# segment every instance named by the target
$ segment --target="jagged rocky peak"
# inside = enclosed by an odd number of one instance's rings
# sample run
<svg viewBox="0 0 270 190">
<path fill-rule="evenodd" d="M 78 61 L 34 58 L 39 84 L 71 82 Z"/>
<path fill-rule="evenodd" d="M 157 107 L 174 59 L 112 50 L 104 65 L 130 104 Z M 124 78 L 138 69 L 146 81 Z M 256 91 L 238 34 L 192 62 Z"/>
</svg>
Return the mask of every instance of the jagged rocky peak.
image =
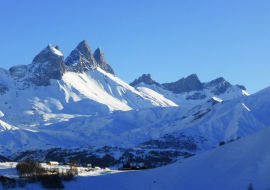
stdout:
<svg viewBox="0 0 270 190">
<path fill-rule="evenodd" d="M 26 86 L 28 81 L 29 82 L 37 86 L 46 86 L 50 85 L 50 79 L 54 79 L 61 80 L 63 75 L 66 71 L 66 67 L 64 63 L 64 57 L 62 53 L 51 45 L 50 43 L 46 48 L 45 48 L 35 57 L 30 65 L 22 65 L 14 66 L 9 69 L 10 76 L 14 79 L 18 81 L 24 81 Z"/>
<path fill-rule="evenodd" d="M 87 40 L 84 40 L 77 45 L 77 46 L 70 54 L 66 59 L 65 62 L 66 65 L 69 66 L 71 71 L 75 72 L 79 72 L 81 73 L 88 70 L 93 69 L 97 67 L 97 63 L 93 55 L 89 46 L 86 41 Z"/>
<path fill-rule="evenodd" d="M 154 84 L 159 86 L 161 85 L 154 80 L 152 78 L 150 74 L 143 74 L 142 76 L 137 79 L 136 79 L 132 82 L 129 84 L 134 87 L 135 86 L 143 82 L 144 83 L 150 85 Z"/>
<path fill-rule="evenodd" d="M 59 61 L 57 60 L 63 60 L 63 55 L 60 51 L 53 47 L 52 46 L 50 43 L 46 48 L 45 48 L 33 59 L 32 63 L 45 63 L 49 61 L 55 60 Z"/>
<path fill-rule="evenodd" d="M 228 88 L 232 87 L 232 84 L 226 81 L 223 77 L 219 77 L 219 78 L 213 80 L 207 83 L 204 83 L 203 86 L 204 88 L 212 90 L 210 91 L 216 95 L 219 95 L 225 93 Z"/>
<path fill-rule="evenodd" d="M 77 50 L 79 50 L 86 59 L 90 61 L 90 60 L 94 61 L 94 58 L 91 50 L 87 42 L 85 41 L 87 40 L 84 40 L 77 45 Z"/>
<path fill-rule="evenodd" d="M 192 74 L 185 78 L 183 78 L 175 82 L 170 83 L 166 83 L 162 84 L 163 88 L 164 88 L 175 93 L 182 93 L 186 92 L 202 90 L 203 88 L 203 86 L 196 74 Z"/>
<path fill-rule="evenodd" d="M 114 71 L 106 61 L 104 55 L 104 53 L 102 52 L 100 47 L 96 49 L 93 55 L 99 67 L 105 71 L 114 75 L 115 75 Z"/>
<path fill-rule="evenodd" d="M 50 79 L 54 79 L 61 80 L 63 75 L 66 71 L 66 68 L 64 62 L 64 57 L 62 53 L 51 45 L 50 43 L 46 48 L 39 53 L 33 60 L 32 64 L 28 65 L 28 70 L 29 74 L 32 74 L 29 80 L 34 84 L 38 86 L 46 86 L 50 84 L 49 78 Z"/>
</svg>

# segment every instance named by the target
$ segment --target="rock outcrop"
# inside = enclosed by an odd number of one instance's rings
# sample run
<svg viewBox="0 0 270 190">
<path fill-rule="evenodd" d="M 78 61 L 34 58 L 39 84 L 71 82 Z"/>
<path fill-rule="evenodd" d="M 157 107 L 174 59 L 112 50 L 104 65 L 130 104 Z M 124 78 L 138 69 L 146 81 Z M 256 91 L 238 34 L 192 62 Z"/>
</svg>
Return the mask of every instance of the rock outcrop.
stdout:
<svg viewBox="0 0 270 190">
<path fill-rule="evenodd" d="M 137 79 L 135 79 L 132 83 L 131 81 L 130 86 L 134 86 L 133 87 L 137 85 L 138 84 L 142 83 L 142 82 L 149 85 L 155 84 L 155 85 L 159 86 L 161 85 L 154 80 L 152 78 L 150 74 L 143 74 L 142 76 Z"/>
<path fill-rule="evenodd" d="M 207 83 L 204 83 L 203 86 L 205 88 L 211 90 L 211 92 L 215 95 L 219 95 L 225 93 L 228 88 L 233 86 L 232 85 L 232 84 L 226 81 L 223 77 L 220 77 Z"/>
<path fill-rule="evenodd" d="M 59 51 L 59 47 L 57 46 L 54 47 L 50 44 L 37 55 L 33 60 L 31 64 L 27 65 L 20 65 L 11 67 L 8 72 L 6 70 L 7 75 L 14 81 L 14 85 L 17 86 L 21 90 L 28 89 L 31 85 L 42 86 L 46 86 L 50 85 L 50 79 L 54 79 L 61 80 L 64 73 L 68 71 L 80 73 L 99 67 L 105 71 L 114 75 L 113 69 L 107 64 L 103 53 L 99 47 L 95 52 L 95 58 L 89 46 L 85 40 L 84 40 L 77 45 L 77 46 L 70 54 L 64 62 L 64 55 Z M 5 86 L 1 85 L 2 93 L 6 90 Z"/>
<path fill-rule="evenodd" d="M 203 85 L 202 84 L 198 78 L 196 74 L 193 74 L 187 77 L 188 78 L 183 78 L 175 82 L 170 83 L 166 83 L 162 84 L 162 85 L 165 89 L 173 92 L 178 94 L 181 93 L 187 92 L 194 91 L 202 90 L 203 89 Z"/>
<path fill-rule="evenodd" d="M 239 85 L 237 84 L 235 85 L 241 89 L 246 91 L 246 89 L 244 85 Z"/>
<path fill-rule="evenodd" d="M 2 95 L 8 91 L 9 91 L 8 87 L 0 82 L 0 94 Z"/>
<path fill-rule="evenodd" d="M 115 75 L 114 71 L 109 64 L 108 65 L 105 59 L 104 54 L 103 52 L 102 52 L 100 47 L 96 49 L 93 55 L 99 67 L 105 71 L 114 75 Z"/>
<path fill-rule="evenodd" d="M 56 49 L 50 44 L 44 49 L 33 59 L 32 64 L 28 65 L 22 65 L 11 67 L 9 70 L 10 75 L 15 81 L 19 81 L 24 82 L 24 87 L 28 86 L 28 88 L 30 84 L 33 84 L 37 86 L 46 86 L 50 85 L 50 79 L 54 79 L 61 80 L 63 75 L 66 71 L 67 69 L 64 63 L 64 59 L 62 53 Z"/>
<path fill-rule="evenodd" d="M 37 86 L 46 86 L 50 85 L 50 79 L 54 79 L 61 80 L 63 75 L 66 71 L 66 67 L 64 63 L 64 57 L 62 53 L 50 45 L 48 45 L 45 49 L 40 52 L 33 60 L 32 65 L 31 63 L 28 67 L 29 79 L 28 78 L 29 81 Z"/>
<path fill-rule="evenodd" d="M 98 66 L 96 61 L 93 55 L 89 46 L 85 40 L 84 40 L 78 44 L 76 48 L 72 51 L 70 55 L 66 58 L 65 63 L 70 69 L 69 69 L 70 71 L 82 73 L 89 70 L 94 69 Z"/>
</svg>

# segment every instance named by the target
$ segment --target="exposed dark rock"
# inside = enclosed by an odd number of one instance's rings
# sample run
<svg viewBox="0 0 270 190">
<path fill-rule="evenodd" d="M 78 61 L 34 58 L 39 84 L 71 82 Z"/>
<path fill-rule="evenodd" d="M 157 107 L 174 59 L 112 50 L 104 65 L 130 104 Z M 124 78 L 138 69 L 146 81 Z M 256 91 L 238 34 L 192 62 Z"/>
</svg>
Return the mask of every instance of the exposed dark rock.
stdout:
<svg viewBox="0 0 270 190">
<path fill-rule="evenodd" d="M 150 74 L 143 74 L 142 76 L 137 79 L 136 79 L 131 83 L 129 84 L 134 87 L 135 86 L 138 84 L 140 84 L 142 82 L 149 85 L 156 84 L 154 85 L 160 86 L 160 84 L 156 82 L 156 81 L 152 79 Z"/>
<path fill-rule="evenodd" d="M 183 78 L 175 82 L 170 83 L 166 83 L 162 84 L 163 87 L 168 90 L 178 94 L 178 93 L 182 93 L 186 92 L 202 90 L 203 88 L 202 84 L 198 78 L 196 74 L 193 74 L 187 77 L 188 78 Z"/>
<path fill-rule="evenodd" d="M 58 50 L 52 47 L 52 45 L 48 45 L 45 49 L 40 52 L 33 60 L 32 65 L 31 63 L 28 67 L 29 79 L 28 78 L 29 81 L 37 86 L 46 86 L 50 85 L 50 79 L 54 79 L 61 80 L 63 75 L 66 71 L 66 68 L 64 63 L 63 56 Z"/>
<path fill-rule="evenodd" d="M 9 90 L 8 87 L 0 82 L 0 94 L 2 95 L 8 91 Z"/>
<path fill-rule="evenodd" d="M 186 78 L 185 79 L 186 82 L 188 87 L 189 91 L 193 91 L 202 90 L 203 88 L 202 84 L 199 79 L 197 75 L 196 74 L 192 74 L 190 75 Z"/>
<path fill-rule="evenodd" d="M 210 91 L 216 95 L 219 95 L 225 93 L 228 88 L 233 86 L 222 77 L 220 77 L 207 83 L 205 83 L 204 82 L 203 87 L 210 90 L 212 90 Z"/>
<path fill-rule="evenodd" d="M 190 91 L 188 89 L 188 87 L 186 83 L 185 78 L 183 78 L 175 82 L 169 83 L 165 83 L 161 85 L 167 90 L 171 91 L 175 93 L 181 93 Z"/>
<path fill-rule="evenodd" d="M 102 52 L 100 47 L 96 49 L 93 55 L 99 67 L 105 71 L 114 75 L 115 75 L 114 71 L 106 61 L 104 55 L 104 53 Z"/>
<path fill-rule="evenodd" d="M 239 85 L 237 84 L 235 85 L 241 89 L 246 91 L 246 87 L 245 89 L 244 85 Z"/>
<path fill-rule="evenodd" d="M 65 63 L 70 69 L 70 71 L 82 73 L 85 71 L 96 68 L 98 66 L 92 53 L 90 48 L 85 40 L 83 40 L 83 41 L 79 43 L 77 47 L 72 51 L 70 55 L 66 58 Z"/>
<path fill-rule="evenodd" d="M 27 72 L 27 66 L 25 65 L 16 65 L 18 66 L 14 66 L 9 69 L 9 72 L 12 78 L 16 79 L 20 79 L 24 78 Z"/>
<path fill-rule="evenodd" d="M 56 44 L 55 49 L 59 50 L 59 46 L 57 45 Z"/>
<path fill-rule="evenodd" d="M 21 89 L 25 89 L 29 88 L 30 84 L 33 84 L 37 86 L 46 86 L 50 85 L 50 79 L 54 79 L 61 80 L 63 75 L 66 71 L 67 69 L 65 65 L 63 60 L 63 56 L 60 51 L 59 51 L 51 46 L 53 45 L 49 45 L 44 49 L 34 58 L 32 63 L 29 65 L 22 65 L 14 66 L 9 69 L 10 76 L 16 81 L 21 82 L 25 85 L 20 87 Z"/>
<path fill-rule="evenodd" d="M 186 97 L 186 100 L 197 100 L 206 98 L 206 95 L 201 93 L 196 93 L 198 92 L 194 93 L 193 95 L 189 96 Z"/>
</svg>

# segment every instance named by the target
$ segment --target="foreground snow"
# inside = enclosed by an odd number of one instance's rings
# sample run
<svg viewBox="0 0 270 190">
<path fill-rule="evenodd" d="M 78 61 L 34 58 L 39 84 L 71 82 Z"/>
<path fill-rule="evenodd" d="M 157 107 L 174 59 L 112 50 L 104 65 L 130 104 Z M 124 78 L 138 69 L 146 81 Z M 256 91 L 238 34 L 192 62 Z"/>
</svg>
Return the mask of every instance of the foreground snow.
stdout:
<svg viewBox="0 0 270 190">
<path fill-rule="evenodd" d="M 94 189 L 192 189 L 197 190 L 207 189 L 205 190 L 214 189 L 224 190 L 245 189 L 251 182 L 255 189 L 265 189 L 270 187 L 269 171 L 270 169 L 270 149 L 269 145 L 270 126 L 269 126 L 249 136 L 195 156 L 182 161 L 182 163 L 178 162 L 164 167 L 149 170 L 132 172 L 118 173 L 111 175 L 103 175 L 96 177 L 89 178 L 79 177 L 78 180 L 81 184 L 81 189 L 90 186 Z M 67 189 L 75 188 L 75 183 L 69 185 Z"/>
<path fill-rule="evenodd" d="M 212 189 L 226 190 L 229 189 L 233 190 L 244 189 L 252 182 L 255 190 L 260 189 L 265 189 L 270 187 L 269 171 L 270 169 L 270 149 L 269 145 L 270 126 L 269 126 L 251 135 L 236 141 L 224 145 L 195 156 L 176 163 L 159 168 L 140 171 L 133 171 L 127 172 L 112 170 L 99 170 L 91 172 L 82 173 L 77 177 L 77 181 L 68 182 L 64 182 L 65 189 L 87 189 L 91 187 L 91 189 L 166 189 L 191 189 L 195 190 Z M 6 164 L 0 164 L 0 174 L 12 177 L 17 175 L 14 168 L 10 168 L 10 166 L 7 162 Z M 42 189 L 40 184 L 30 184 L 25 188 Z"/>
</svg>

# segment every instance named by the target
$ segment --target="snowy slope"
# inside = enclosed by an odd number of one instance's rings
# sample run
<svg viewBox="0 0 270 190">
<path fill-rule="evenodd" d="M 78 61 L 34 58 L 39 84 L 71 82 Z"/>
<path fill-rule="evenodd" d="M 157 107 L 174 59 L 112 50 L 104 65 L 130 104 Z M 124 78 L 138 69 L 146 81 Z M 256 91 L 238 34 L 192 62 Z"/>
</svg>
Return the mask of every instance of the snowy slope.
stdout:
<svg viewBox="0 0 270 190">
<path fill-rule="evenodd" d="M 170 190 L 181 189 L 204 190 L 213 189 L 225 190 L 229 189 L 233 190 L 246 189 L 251 182 L 255 189 L 266 189 L 270 187 L 269 173 L 270 167 L 269 158 L 270 160 L 270 149 L 269 145 L 270 126 L 258 131 L 253 134 L 235 141 L 181 161 L 162 167 L 153 169 L 138 171 L 130 171 L 126 172 L 111 170 L 101 170 L 79 174 L 77 181 L 63 182 L 66 190 L 75 189 L 82 190 L 91 186 L 91 189 L 128 189 L 132 190 L 139 189 L 166 189 Z M 15 163 L 11 169 L 9 163 L 0 163 L 0 172 L 9 177 L 16 177 L 17 175 L 15 168 Z M 42 189 L 40 183 L 28 184 L 26 188 Z"/>
<path fill-rule="evenodd" d="M 266 145 L 269 144 L 270 126 L 269 126 L 251 135 L 236 141 L 229 143 L 217 148 L 173 164 L 159 168 L 144 171 L 124 172 L 108 175 L 100 175 L 96 177 L 80 177 L 80 186 L 76 186 L 76 188 L 84 188 L 91 184 L 93 189 L 173 189 L 190 189 L 194 190 L 215 189 L 223 190 L 232 189 L 230 190 L 246 189 L 249 184 L 252 183 L 255 189 L 266 189 L 270 187 L 269 173 L 270 167 L 269 158 L 270 160 L 270 147 Z M 67 189 L 75 188 L 75 184 L 71 183 Z M 104 180 L 108 183 L 103 183 Z"/>
<path fill-rule="evenodd" d="M 160 140 L 165 134 L 172 134 L 176 136 L 182 133 L 193 136 L 201 136 L 208 140 L 199 146 L 204 150 L 208 150 L 218 145 L 220 141 L 227 141 L 249 135 L 270 124 L 269 112 L 270 102 L 268 101 L 270 94 L 270 87 L 269 87 L 253 95 L 227 101 L 223 101 L 217 98 L 212 98 L 205 102 L 195 106 L 178 107 L 150 108 L 138 110 L 122 111 L 116 111 L 107 115 L 89 115 L 53 114 L 48 113 L 43 115 L 43 122 L 33 120 L 32 125 L 18 125 L 16 130 L 6 130 L 0 134 L 3 140 L 8 132 L 14 135 L 9 137 L 19 144 L 5 144 L 1 150 L 9 149 L 13 152 L 16 150 L 22 150 L 36 149 L 40 147 L 47 148 L 72 146 L 70 147 L 78 147 L 83 145 L 106 146 L 106 145 L 124 147 L 134 147 L 141 143 L 144 143 L 152 139 Z M 10 155 L 11 151 L 3 151 L 5 156 Z M 31 110 L 37 115 L 42 112 Z"/>
</svg>

